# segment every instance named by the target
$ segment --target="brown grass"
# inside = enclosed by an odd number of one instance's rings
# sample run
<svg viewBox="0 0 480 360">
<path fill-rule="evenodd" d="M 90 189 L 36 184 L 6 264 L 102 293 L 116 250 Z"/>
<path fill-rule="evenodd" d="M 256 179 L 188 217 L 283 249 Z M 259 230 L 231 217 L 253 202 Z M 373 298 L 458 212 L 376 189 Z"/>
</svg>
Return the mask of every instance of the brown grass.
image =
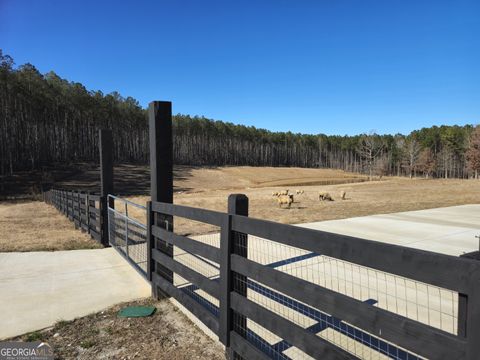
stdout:
<svg viewBox="0 0 480 360">
<path fill-rule="evenodd" d="M 367 181 L 361 176 L 336 170 L 281 168 L 265 168 L 238 167 L 234 168 L 200 169 L 192 170 L 192 176 L 184 180 L 176 182 L 176 186 L 192 188 L 195 190 L 175 192 L 174 202 L 178 204 L 221 211 L 226 211 L 228 195 L 232 193 L 244 193 L 250 198 L 250 216 L 290 224 L 302 223 L 387 213 L 425 209 L 475 203 L 480 203 L 480 182 L 474 180 L 416 179 L 399 178 L 393 177 L 375 181 Z M 175 219 L 175 228 L 179 233 L 198 234 L 217 230 L 209 226 L 182 219 Z M 294 193 L 297 188 L 305 191 L 304 195 L 294 195 L 295 201 L 290 209 L 279 208 L 276 199 L 272 197 L 272 192 L 287 189 Z M 318 199 L 318 191 L 328 191 L 335 201 L 321 203 Z M 341 182 L 342 178 L 346 183 L 356 179 L 362 182 L 355 183 L 328 185 L 309 185 L 313 182 Z M 130 215 L 145 223 L 144 213 L 131 209 Z M 134 196 L 129 199 L 144 205 L 149 196 Z M 346 200 L 339 199 L 341 190 L 347 191 Z M 299 180 L 305 181 L 309 186 L 299 186 Z M 230 182 L 231 188 L 226 187 Z M 273 182 L 277 186 L 270 186 Z"/>
<path fill-rule="evenodd" d="M 174 203 L 220 211 L 226 211 L 228 195 L 232 193 L 244 193 L 250 198 L 250 216 L 290 224 L 328 220 L 385 213 L 425 209 L 475 203 L 480 203 L 480 181 L 464 180 L 385 178 L 381 181 L 366 181 L 364 176 L 338 170 L 324 169 L 233 167 L 203 168 L 180 167 L 175 168 L 175 188 Z M 39 202 L 27 203 L 0 203 L 0 251 L 58 250 L 95 247 L 99 246 L 86 235 L 74 229 L 73 224 L 52 207 Z M 175 219 L 176 232 L 187 234 L 199 234 L 219 230 L 210 226 L 182 219 Z M 304 195 L 294 195 L 295 201 L 290 209 L 279 208 L 276 199 L 272 197 L 272 192 L 287 189 L 294 193 L 297 188 L 305 191 Z M 130 206 L 128 214 L 145 223 L 145 213 Z M 318 191 L 328 191 L 336 201 L 326 202 L 318 201 Z M 123 166 L 122 171 L 134 174 L 145 172 L 143 167 Z M 145 204 L 149 197 L 143 195 L 130 197 L 133 202 Z M 136 178 L 140 189 L 146 188 L 144 177 Z M 347 193 L 346 200 L 340 200 L 340 193 L 344 189 Z M 122 210 L 121 206 L 117 203 L 117 209 Z"/>
<path fill-rule="evenodd" d="M 240 166 L 238 167 L 198 168 L 190 168 L 188 176 L 178 176 L 175 180 L 175 186 L 180 189 L 187 189 L 187 192 L 200 192 L 208 190 L 230 190 L 250 188 L 260 188 L 280 186 L 323 185 L 352 182 L 358 182 L 367 180 L 366 176 L 333 169 L 315 169 L 283 167 L 260 167 Z M 186 171 L 183 167 L 175 167 L 180 174 Z"/>
<path fill-rule="evenodd" d="M 79 230 L 75 229 L 73 223 L 63 216 L 53 207 L 39 201 L 31 201 L 25 202 L 4 202 L 0 203 L 0 252 L 27 251 L 44 251 L 77 249 L 98 248 L 101 247 L 87 235 Z"/>
</svg>

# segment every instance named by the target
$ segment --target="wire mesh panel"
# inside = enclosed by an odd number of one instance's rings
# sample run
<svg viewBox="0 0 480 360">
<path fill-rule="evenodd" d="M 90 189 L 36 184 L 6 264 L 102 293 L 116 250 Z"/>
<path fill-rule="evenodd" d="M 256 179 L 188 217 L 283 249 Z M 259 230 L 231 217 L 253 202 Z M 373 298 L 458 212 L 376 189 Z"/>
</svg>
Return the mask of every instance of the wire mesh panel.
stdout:
<svg viewBox="0 0 480 360">
<path fill-rule="evenodd" d="M 108 211 L 108 219 L 109 241 L 111 246 L 113 247 L 131 263 L 143 276 L 147 277 L 147 230 L 146 225 L 141 223 L 138 221 L 127 216 L 128 210 L 125 212 L 121 212 L 109 206 Z M 115 197 L 115 200 L 125 202 L 125 210 L 131 202 Z M 137 204 L 134 205 L 140 208 L 142 207 Z M 145 207 L 142 208 L 146 211 Z"/>
<path fill-rule="evenodd" d="M 235 244 L 234 253 L 248 252 L 248 258 L 258 263 L 362 301 L 366 303 L 424 323 L 456 335 L 458 318 L 458 293 L 445 289 L 307 251 L 254 236 L 237 233 L 238 238 Z M 319 309 L 314 308 L 256 281 L 236 276 L 234 283 L 235 290 L 247 288 L 247 298 L 338 346 L 360 359 L 421 359 L 421 357 L 379 337 L 368 333 Z M 235 317 L 240 320 L 234 325 L 237 332 L 244 332 L 249 341 L 273 359 L 312 359 L 307 354 L 248 319 L 246 323 L 239 317 Z M 219 264 L 174 246 L 174 259 L 214 281 L 219 281 Z M 217 317 L 219 313 L 219 301 L 179 275 L 174 272 L 173 283 Z M 191 238 L 206 244 L 219 247 L 220 241 L 220 233 L 194 236 Z"/>
<path fill-rule="evenodd" d="M 254 236 L 238 233 L 240 240 L 236 243 L 234 253 L 248 253 L 248 259 L 265 266 L 307 281 L 372 305 L 456 335 L 458 319 L 458 293 L 456 292 L 373 269 Z M 251 279 L 237 277 L 234 286 L 241 291 L 246 287 L 248 299 L 277 314 L 345 350 L 354 356 L 363 359 L 418 359 L 422 357 L 385 340 L 378 334 L 371 334 L 325 312 L 315 308 Z M 244 331 L 248 340 L 269 357 L 273 359 L 312 359 L 308 355 L 249 319 L 247 320 Z M 241 323 L 234 325 L 242 327 Z"/>
<path fill-rule="evenodd" d="M 223 218 L 223 214 L 201 209 L 189 208 L 170 204 L 153 202 L 152 207 L 152 214 L 149 218 L 153 225 L 151 231 L 154 243 L 152 250 L 153 265 L 152 282 L 161 291 L 171 296 L 182 305 L 202 323 L 208 327 L 214 334 L 219 334 L 220 320 L 220 292 L 221 288 L 220 275 L 220 223 Z M 167 246 L 171 246 L 171 254 L 162 250 Z M 216 232 L 198 235 L 198 232 L 212 231 Z"/>
<path fill-rule="evenodd" d="M 248 239 L 248 253 L 249 259 L 310 282 L 362 301 L 371 301 L 378 307 L 429 325 L 453 334 L 457 334 L 458 314 L 458 293 L 453 291 L 370 268 L 334 258 L 310 252 L 250 235 Z"/>
<path fill-rule="evenodd" d="M 174 246 L 173 258 L 180 263 L 218 283 L 220 274 L 220 266 L 219 264 L 191 252 L 186 251 L 177 246 Z M 204 291 L 182 277 L 178 274 L 174 273 L 174 285 L 181 288 L 182 291 L 197 301 L 197 302 L 214 315 L 218 317 L 219 311 L 219 300 Z M 190 238 L 204 244 L 210 245 L 216 248 L 219 248 L 220 242 L 220 234 L 218 233 L 193 236 Z"/>
</svg>

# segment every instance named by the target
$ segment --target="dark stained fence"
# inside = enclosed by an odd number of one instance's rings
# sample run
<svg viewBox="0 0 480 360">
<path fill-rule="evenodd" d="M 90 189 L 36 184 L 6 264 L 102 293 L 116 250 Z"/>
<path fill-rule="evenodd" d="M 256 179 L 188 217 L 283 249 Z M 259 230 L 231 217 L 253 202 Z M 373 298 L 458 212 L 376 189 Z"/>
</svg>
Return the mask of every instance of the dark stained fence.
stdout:
<svg viewBox="0 0 480 360">
<path fill-rule="evenodd" d="M 227 349 L 231 358 L 259 359 L 300 359 L 312 357 L 316 359 L 378 358 L 382 356 L 395 359 L 479 359 L 480 296 L 480 263 L 476 260 L 451 256 L 261 220 L 238 214 L 242 202 L 238 195 L 233 195 L 228 204 L 238 203 L 227 213 L 157 202 L 148 203 L 147 210 L 149 220 L 158 214 L 163 217 L 180 217 L 221 227 L 220 246 L 213 246 L 202 239 L 178 235 L 166 227 L 161 227 L 150 221 L 147 228 L 150 247 L 149 252 L 152 286 L 175 298 L 218 336 Z M 169 256 L 157 248 L 165 243 L 195 256 L 204 264 L 191 267 L 174 254 Z M 203 269 L 205 264 L 219 268 L 219 276 L 208 276 Z M 165 268 L 166 272 L 154 270 Z"/>
<path fill-rule="evenodd" d="M 422 359 L 479 359 L 480 348 L 480 263 L 476 258 L 456 257 L 262 220 L 248 218 L 248 199 L 243 195 L 230 195 L 227 213 L 189 207 L 173 204 L 171 106 L 170 102 L 152 102 L 149 107 L 151 178 L 151 201 L 147 205 L 146 248 L 146 276 L 152 283 L 153 296 L 171 296 L 184 306 L 214 333 L 225 346 L 229 359 L 366 359 L 389 358 L 401 360 Z M 107 218 L 109 214 L 106 197 L 88 194 L 84 197 L 73 191 L 52 190 L 45 195 L 45 200 L 51 203 L 83 229 L 85 219 L 82 215 L 85 208 L 88 232 L 97 240 L 108 243 Z M 204 236 L 183 236 L 174 232 L 174 217 L 179 217 L 216 226 L 220 233 Z M 115 227 L 121 223 L 112 203 L 110 207 Z M 130 238 L 121 231 L 119 237 L 125 236 L 126 246 Z M 111 166 L 111 160 L 105 156 L 105 166 Z"/>
<path fill-rule="evenodd" d="M 102 215 L 104 213 L 103 208 L 104 201 L 102 197 L 98 195 L 86 192 L 72 190 L 52 189 L 44 193 L 44 198 L 45 202 L 52 205 L 56 208 L 75 224 L 75 227 L 87 232 L 90 236 L 98 242 L 104 244 L 105 240 L 102 237 L 102 229 L 106 224 Z"/>
</svg>

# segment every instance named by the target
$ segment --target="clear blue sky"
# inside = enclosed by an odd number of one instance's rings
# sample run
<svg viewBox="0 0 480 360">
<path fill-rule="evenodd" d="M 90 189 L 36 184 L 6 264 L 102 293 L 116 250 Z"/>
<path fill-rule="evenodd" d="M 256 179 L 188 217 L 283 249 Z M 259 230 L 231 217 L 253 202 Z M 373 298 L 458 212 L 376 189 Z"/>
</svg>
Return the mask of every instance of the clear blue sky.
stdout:
<svg viewBox="0 0 480 360">
<path fill-rule="evenodd" d="M 116 90 L 125 96 L 134 96 L 144 107 L 152 100 L 173 100 L 174 111 L 276 130 L 310 133 L 353 134 L 375 130 L 380 133 L 408 132 L 429 125 L 480 123 L 480 1 L 365 0 L 211 1 L 207 0 L 175 1 L 100 1 L 0 0 L 0 49 L 14 57 L 17 64 L 31 62 L 43 73 L 53 70 L 65 78 L 83 83 L 88 89 L 99 89 L 106 93 Z"/>
</svg>

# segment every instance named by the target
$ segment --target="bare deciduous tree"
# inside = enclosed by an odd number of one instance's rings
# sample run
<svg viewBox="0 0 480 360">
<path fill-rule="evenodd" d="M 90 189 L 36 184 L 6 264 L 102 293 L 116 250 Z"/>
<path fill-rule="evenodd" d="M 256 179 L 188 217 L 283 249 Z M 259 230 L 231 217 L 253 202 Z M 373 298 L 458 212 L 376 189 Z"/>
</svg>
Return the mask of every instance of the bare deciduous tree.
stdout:
<svg viewBox="0 0 480 360">
<path fill-rule="evenodd" d="M 426 148 L 421 151 L 418 158 L 418 163 L 417 167 L 419 171 L 420 171 L 424 174 L 425 178 L 429 178 L 434 172 L 436 168 L 436 161 L 433 152 L 428 148 Z"/>
<path fill-rule="evenodd" d="M 404 151 L 405 157 L 405 165 L 404 165 L 408 172 L 410 179 L 414 176 L 416 172 L 416 168 L 418 159 L 421 149 L 419 142 L 413 137 L 407 139 L 405 143 L 405 153 Z"/>
<path fill-rule="evenodd" d="M 466 155 L 468 166 L 468 168 L 474 172 L 474 178 L 477 179 L 479 178 L 480 164 L 480 126 L 476 126 L 470 137 L 469 141 L 469 145 L 467 150 Z"/>
<path fill-rule="evenodd" d="M 371 133 L 368 135 L 362 135 L 360 139 L 358 144 L 357 151 L 360 156 L 364 162 L 364 164 L 367 169 L 369 176 L 369 180 L 373 179 L 372 178 L 375 162 L 379 155 L 381 155 L 385 147 L 383 142 L 377 134 Z"/>
<path fill-rule="evenodd" d="M 381 180 L 383 176 L 384 176 L 388 174 L 390 160 L 388 156 L 389 155 L 383 154 L 376 159 L 374 167 L 375 173 Z"/>
</svg>

